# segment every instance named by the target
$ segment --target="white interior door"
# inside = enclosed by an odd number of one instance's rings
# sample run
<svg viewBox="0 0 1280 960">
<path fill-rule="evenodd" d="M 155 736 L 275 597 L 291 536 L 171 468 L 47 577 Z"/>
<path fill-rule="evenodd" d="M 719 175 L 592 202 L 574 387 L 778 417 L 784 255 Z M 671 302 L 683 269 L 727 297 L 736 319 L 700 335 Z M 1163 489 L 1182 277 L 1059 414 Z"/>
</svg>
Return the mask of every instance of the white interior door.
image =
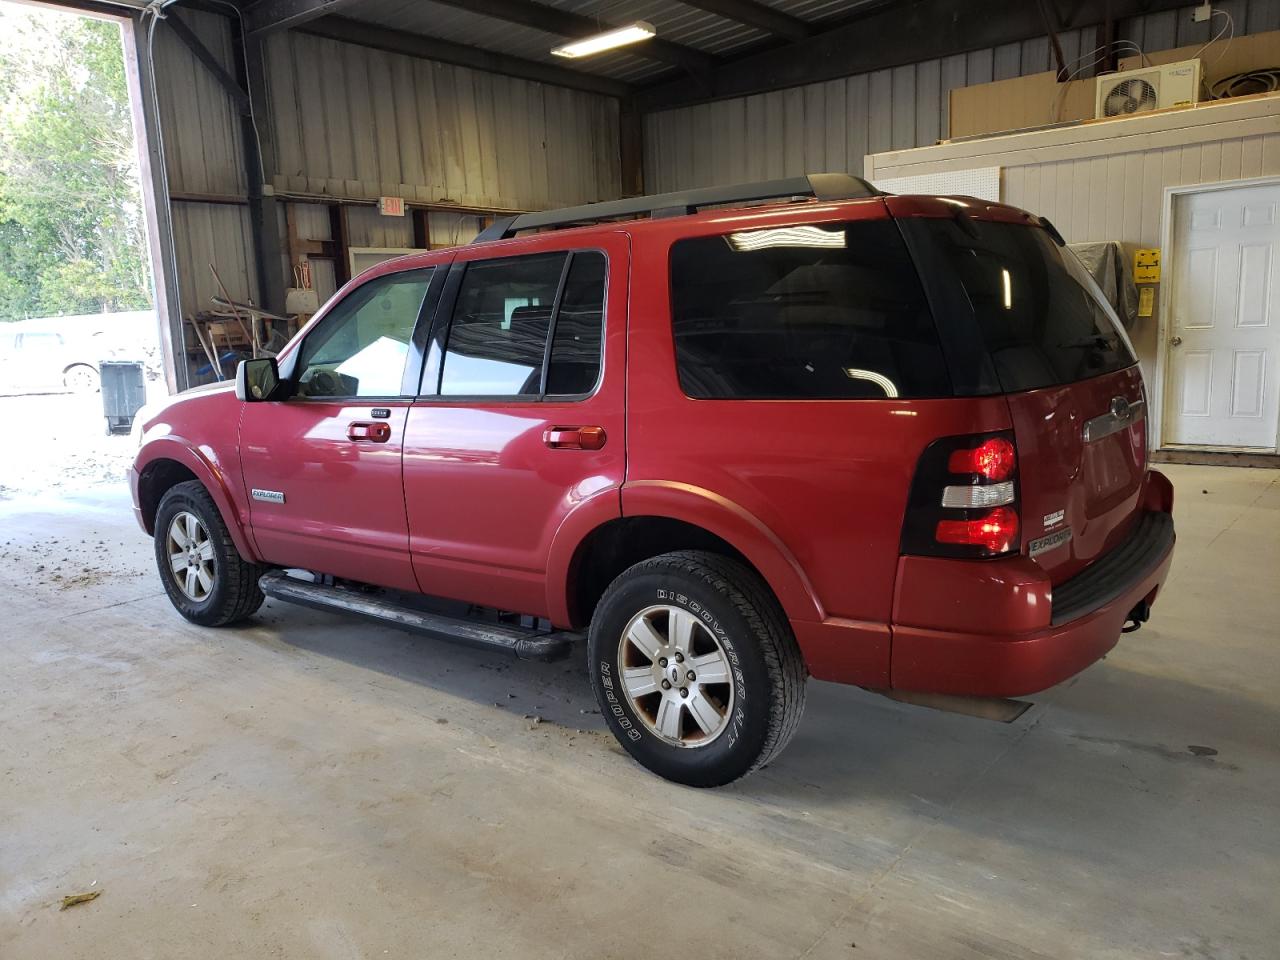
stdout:
<svg viewBox="0 0 1280 960">
<path fill-rule="evenodd" d="M 1174 197 L 1171 290 L 1167 352 L 1169 373 L 1164 436 L 1166 442 L 1189 445 L 1275 449 L 1280 426 L 1280 189 L 1280 183 L 1206 191 Z"/>
</svg>

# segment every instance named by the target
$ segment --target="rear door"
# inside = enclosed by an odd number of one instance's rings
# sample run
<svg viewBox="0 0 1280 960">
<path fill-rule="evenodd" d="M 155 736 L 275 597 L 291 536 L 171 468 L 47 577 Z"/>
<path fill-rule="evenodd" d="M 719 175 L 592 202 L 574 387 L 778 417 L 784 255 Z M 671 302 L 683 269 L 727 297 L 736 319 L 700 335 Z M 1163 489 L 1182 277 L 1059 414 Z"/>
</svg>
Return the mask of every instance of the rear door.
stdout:
<svg viewBox="0 0 1280 960">
<path fill-rule="evenodd" d="M 931 245 L 937 271 L 961 286 L 999 386 L 1006 395 L 1016 435 L 1024 549 L 1059 583 L 1121 542 L 1134 523 L 1146 464 L 1146 400 L 1135 353 L 1117 318 L 1073 253 L 1055 242 L 1046 230 L 1028 223 L 964 218 L 903 220 L 904 230 L 919 243 Z"/>
<path fill-rule="evenodd" d="M 404 456 L 405 492 L 413 567 L 422 592 L 526 614 L 548 616 L 546 573 L 552 540 L 570 515 L 583 508 L 597 518 L 620 515 L 619 491 L 627 464 L 624 409 L 628 258 L 626 233 L 593 234 L 588 244 L 574 248 L 554 234 L 501 245 L 499 257 L 491 247 L 463 248 L 452 269 L 432 337 L 421 394 L 408 413 Z"/>
</svg>

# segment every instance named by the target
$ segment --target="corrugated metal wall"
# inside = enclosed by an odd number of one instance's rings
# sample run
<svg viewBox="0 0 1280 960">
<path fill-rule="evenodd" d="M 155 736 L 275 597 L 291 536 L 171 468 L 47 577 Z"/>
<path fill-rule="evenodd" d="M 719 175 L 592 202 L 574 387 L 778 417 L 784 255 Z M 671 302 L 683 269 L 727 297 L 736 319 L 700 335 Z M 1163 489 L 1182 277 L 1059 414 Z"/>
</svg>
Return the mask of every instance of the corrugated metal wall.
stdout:
<svg viewBox="0 0 1280 960">
<path fill-rule="evenodd" d="M 864 154 L 931 144 L 946 134 L 948 119 L 948 94 L 953 88 L 1046 71 L 1054 67 L 1047 37 L 787 90 L 650 114 L 645 120 L 645 186 L 648 193 L 825 171 L 862 172 Z M 1189 8 L 1125 20 L 1119 33 L 1150 52 L 1201 42 L 1211 36 L 1209 24 L 1192 22 Z M 1237 35 L 1280 29 L 1280 0 L 1218 0 L 1213 6 L 1232 14 Z M 1096 47 L 1094 28 L 1064 32 L 1060 37 L 1068 61 Z M 1211 28 L 1216 33 L 1224 21 L 1215 17 Z"/>
<path fill-rule="evenodd" d="M 617 102 L 609 98 L 363 48 L 299 34 L 274 35 L 266 47 L 270 128 L 261 132 L 276 154 L 265 158 L 277 192 L 325 195 L 345 199 L 369 199 L 388 194 L 419 202 L 451 201 L 474 207 L 536 209 L 616 198 L 620 189 Z M 156 33 L 155 52 L 166 164 L 173 209 L 176 268 L 183 316 L 206 308 L 217 287 L 208 265 L 214 263 L 233 298 L 252 298 L 255 290 L 239 116 L 213 76 L 162 22 Z M 411 219 L 381 217 L 373 207 L 352 207 L 347 214 L 351 246 L 412 247 Z M 168 16 L 181 17 L 229 71 L 234 67 L 228 20 L 212 13 L 171 8 Z M 447 213 L 431 214 L 431 243 L 465 242 L 479 229 L 477 217 Z M 300 236 L 329 240 L 327 209 L 298 202 Z M 317 261 L 314 272 L 322 296 L 332 291 L 332 270 Z"/>
<path fill-rule="evenodd" d="M 616 198 L 620 188 L 617 102 L 610 98 L 364 48 L 287 31 L 271 36 L 266 49 L 268 92 L 277 156 L 276 190 L 365 199 L 387 194 L 421 202 L 453 201 L 470 206 L 531 209 Z"/>
<path fill-rule="evenodd" d="M 165 160 L 172 203 L 175 253 L 181 307 L 184 317 L 209 306 L 209 298 L 218 290 L 208 265 L 214 264 L 233 297 L 247 298 L 255 285 L 247 206 L 196 201 L 194 197 L 244 198 L 246 192 L 239 118 L 222 87 L 170 29 L 161 24 L 155 35 L 155 57 Z M 180 17 L 229 70 L 233 63 L 231 37 L 224 18 L 207 13 L 170 9 L 169 16 Z"/>
</svg>

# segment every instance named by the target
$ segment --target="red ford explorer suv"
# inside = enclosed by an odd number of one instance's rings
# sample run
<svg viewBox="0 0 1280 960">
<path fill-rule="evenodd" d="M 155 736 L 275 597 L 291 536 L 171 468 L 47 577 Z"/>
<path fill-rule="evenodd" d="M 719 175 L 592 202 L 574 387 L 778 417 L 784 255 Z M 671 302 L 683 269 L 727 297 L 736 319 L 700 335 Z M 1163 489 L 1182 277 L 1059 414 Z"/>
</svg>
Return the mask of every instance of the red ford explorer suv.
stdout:
<svg viewBox="0 0 1280 960">
<path fill-rule="evenodd" d="M 410 256 L 377 266 L 347 284 L 276 358 L 242 362 L 236 383 L 184 392 L 147 419 L 131 482 L 171 602 L 188 621 L 215 627 L 250 617 L 268 597 L 354 613 L 441 638 L 547 661 L 583 648 L 601 711 L 625 750 L 655 773 L 689 785 L 723 785 L 770 761 L 797 730 L 808 675 L 958 710 L 1044 689 L 1086 668 L 1144 620 L 1169 568 L 1174 540 L 1171 483 L 1146 465 L 1145 393 L 1133 348 L 1111 309 L 1051 224 L 1019 210 L 970 198 L 884 196 L 856 177 L 820 175 L 517 216 L 492 226 L 473 245 Z"/>
</svg>

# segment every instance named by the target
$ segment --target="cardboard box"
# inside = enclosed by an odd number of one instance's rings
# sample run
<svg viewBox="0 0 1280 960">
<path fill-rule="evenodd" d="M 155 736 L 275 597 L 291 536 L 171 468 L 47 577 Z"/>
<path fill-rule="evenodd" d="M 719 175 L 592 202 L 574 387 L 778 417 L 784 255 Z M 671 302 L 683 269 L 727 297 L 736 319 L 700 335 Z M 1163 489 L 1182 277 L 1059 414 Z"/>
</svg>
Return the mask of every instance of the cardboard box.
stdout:
<svg viewBox="0 0 1280 960">
<path fill-rule="evenodd" d="M 1057 82 L 1055 70 L 955 89 L 950 92 L 949 135 L 951 139 L 997 133 L 1026 128 L 1041 127 L 1061 122 L 1088 119 L 1093 116 L 1094 84 L 1092 79 L 1075 80 L 1064 85 Z"/>
<path fill-rule="evenodd" d="M 949 135 L 951 139 L 1000 133 L 1070 121 L 1093 120 L 1096 81 L 1092 78 L 1075 79 L 1064 86 L 1056 82 L 1056 70 L 1021 77 L 953 89 L 950 93 Z M 1207 84 L 1238 73 L 1270 67 L 1280 68 L 1280 30 L 1235 38 L 1228 47 L 1225 38 L 1209 47 L 1202 53 L 1203 75 Z M 1136 55 L 1118 59 L 1120 72 L 1148 64 L 1157 65 L 1190 59 L 1204 44 L 1147 54 L 1146 63 Z"/>
<path fill-rule="evenodd" d="M 1236 74 L 1266 68 L 1280 68 L 1280 31 L 1270 31 L 1249 36 L 1237 36 L 1227 45 L 1225 37 L 1207 48 L 1201 55 L 1202 65 L 1202 76 L 1207 85 Z M 1204 44 L 1199 44 L 1148 54 L 1145 61 L 1136 55 L 1119 58 L 1118 67 L 1121 72 L 1149 65 L 1154 66 L 1192 58 Z M 1215 19 L 1214 33 L 1220 28 L 1220 21 Z"/>
</svg>

